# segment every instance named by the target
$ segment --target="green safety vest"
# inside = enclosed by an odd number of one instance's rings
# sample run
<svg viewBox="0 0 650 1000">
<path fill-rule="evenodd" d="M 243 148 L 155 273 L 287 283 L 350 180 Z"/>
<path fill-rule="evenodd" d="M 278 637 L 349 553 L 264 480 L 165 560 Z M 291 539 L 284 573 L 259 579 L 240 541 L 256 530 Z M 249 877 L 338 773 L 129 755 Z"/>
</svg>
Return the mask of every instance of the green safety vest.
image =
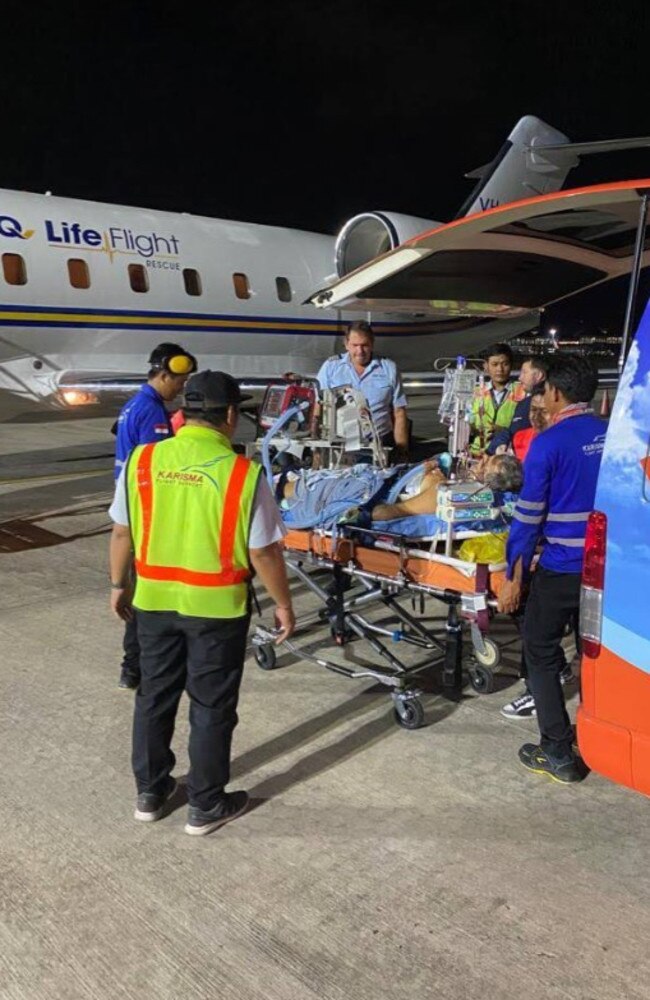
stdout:
<svg viewBox="0 0 650 1000">
<path fill-rule="evenodd" d="M 228 438 L 219 432 L 205 427 L 183 426 L 173 438 L 135 448 L 129 457 L 126 476 L 130 526 L 134 548 L 137 579 L 133 603 L 137 609 L 149 611 L 174 611 L 184 615 L 221 619 L 245 616 L 247 610 L 250 569 L 248 541 L 255 492 L 261 467 L 234 452 Z"/>
<path fill-rule="evenodd" d="M 473 432 L 470 447 L 471 453 L 478 454 L 485 450 L 495 430 L 506 429 L 510 426 L 518 402 L 525 398 L 525 391 L 520 382 L 513 382 L 508 385 L 500 404 L 496 404 L 490 383 L 476 389 L 471 410 Z"/>
</svg>

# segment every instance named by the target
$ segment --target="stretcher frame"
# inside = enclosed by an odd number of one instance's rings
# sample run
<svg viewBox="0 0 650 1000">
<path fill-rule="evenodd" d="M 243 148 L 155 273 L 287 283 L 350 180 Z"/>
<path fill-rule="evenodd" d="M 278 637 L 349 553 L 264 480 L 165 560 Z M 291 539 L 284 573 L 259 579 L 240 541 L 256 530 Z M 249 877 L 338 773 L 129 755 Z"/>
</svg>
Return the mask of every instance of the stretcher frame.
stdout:
<svg viewBox="0 0 650 1000">
<path fill-rule="evenodd" d="M 339 648 L 354 638 L 365 639 L 380 661 L 352 668 L 298 648 L 291 639 L 280 645 L 294 656 L 352 679 L 371 678 L 391 689 L 395 721 L 404 728 L 415 729 L 423 724 L 424 712 L 415 678 L 425 671 L 441 666 L 443 691 L 450 699 L 459 700 L 463 682 L 463 629 L 469 624 L 472 653 L 467 669 L 469 683 L 477 693 L 488 693 L 494 687 L 494 673 L 500 661 L 500 648 L 487 635 L 491 614 L 505 576 L 505 566 L 468 562 L 415 547 L 413 541 L 400 536 L 349 526 L 332 531 L 322 529 L 290 530 L 284 538 L 284 556 L 288 571 L 302 582 L 320 600 L 320 608 L 297 619 L 296 633 L 312 632 L 316 626 L 330 631 L 334 642 Z M 404 596 L 420 602 L 422 611 L 426 598 L 435 598 L 447 605 L 447 618 L 443 629 L 430 629 L 399 602 Z M 256 661 L 262 669 L 271 670 L 276 666 L 275 630 L 258 623 L 251 639 Z M 399 619 L 400 628 L 389 629 L 370 621 L 361 613 L 371 606 L 384 606 Z M 423 649 L 424 658 L 408 666 L 386 645 L 386 639 Z M 329 570 L 334 584 L 324 590 L 313 570 Z M 363 589 L 348 596 L 347 591 L 351 580 L 358 582 Z M 374 535 L 374 544 L 367 545 L 367 535 Z"/>
</svg>

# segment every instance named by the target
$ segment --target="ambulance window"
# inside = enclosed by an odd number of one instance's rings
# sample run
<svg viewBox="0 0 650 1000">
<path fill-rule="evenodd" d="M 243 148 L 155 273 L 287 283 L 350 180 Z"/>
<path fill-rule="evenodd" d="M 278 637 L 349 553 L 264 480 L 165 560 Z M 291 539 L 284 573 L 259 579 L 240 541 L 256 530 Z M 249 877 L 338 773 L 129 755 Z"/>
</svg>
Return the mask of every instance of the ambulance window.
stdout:
<svg viewBox="0 0 650 1000">
<path fill-rule="evenodd" d="M 21 255 L 12 253 L 6 253 L 2 255 L 2 264 L 5 281 L 9 284 L 14 285 L 25 285 L 27 282 L 27 276 L 25 262 Z"/>
<path fill-rule="evenodd" d="M 135 292 L 144 293 L 149 290 L 149 284 L 145 266 L 138 264 L 128 264 L 128 271 L 131 289 Z"/>
<path fill-rule="evenodd" d="M 72 287 L 80 289 L 88 289 L 91 285 L 88 264 L 83 260 L 70 258 L 67 262 L 70 283 Z"/>
<path fill-rule="evenodd" d="M 292 299 L 292 291 L 290 283 L 288 279 L 284 277 L 276 277 L 276 287 L 278 300 L 284 302 L 290 302 Z"/>
<path fill-rule="evenodd" d="M 200 296 L 202 293 L 202 285 L 200 275 L 197 270 L 190 268 L 185 268 L 183 271 L 183 277 L 186 294 L 193 296 Z"/>
<path fill-rule="evenodd" d="M 249 281 L 247 275 L 243 273 L 233 273 L 233 281 L 235 293 L 238 299 L 249 299 L 251 296 Z"/>
</svg>

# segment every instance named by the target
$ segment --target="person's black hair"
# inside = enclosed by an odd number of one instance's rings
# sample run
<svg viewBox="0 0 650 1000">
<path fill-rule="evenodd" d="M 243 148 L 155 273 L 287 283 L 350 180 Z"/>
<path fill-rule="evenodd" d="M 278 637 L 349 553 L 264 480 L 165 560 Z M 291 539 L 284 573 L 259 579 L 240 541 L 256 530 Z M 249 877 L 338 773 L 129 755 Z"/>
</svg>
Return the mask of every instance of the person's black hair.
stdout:
<svg viewBox="0 0 650 1000">
<path fill-rule="evenodd" d="M 497 343 L 481 351 L 479 356 L 485 361 L 488 361 L 490 357 L 501 355 L 506 356 L 512 366 L 514 356 L 512 350 L 507 343 Z"/>
<path fill-rule="evenodd" d="M 546 382 L 561 393 L 568 403 L 589 402 L 594 398 L 598 384 L 598 373 L 589 359 L 570 355 L 559 355 L 549 359 Z"/>
<path fill-rule="evenodd" d="M 542 356 L 537 354 L 533 354 L 525 358 L 523 363 L 528 363 L 535 369 L 543 374 L 545 379 L 548 368 L 548 360 Z"/>
<path fill-rule="evenodd" d="M 370 323 L 364 320 L 357 320 L 349 324 L 345 336 L 346 341 L 352 333 L 358 333 L 366 335 L 374 342 L 374 332 Z"/>
<path fill-rule="evenodd" d="M 533 387 L 533 388 L 529 394 L 531 398 L 537 396 L 543 396 L 545 392 L 545 382 L 543 381 Z"/>
<path fill-rule="evenodd" d="M 155 347 L 152 351 L 148 359 L 149 369 L 147 376 L 149 380 L 159 374 L 165 359 L 179 355 L 193 356 L 178 344 L 170 342 L 163 342 Z"/>
<path fill-rule="evenodd" d="M 218 429 L 224 425 L 227 421 L 227 416 L 229 407 L 222 407 L 206 410 L 191 409 L 183 407 L 182 411 L 186 420 L 198 420 L 208 423 Z"/>
</svg>

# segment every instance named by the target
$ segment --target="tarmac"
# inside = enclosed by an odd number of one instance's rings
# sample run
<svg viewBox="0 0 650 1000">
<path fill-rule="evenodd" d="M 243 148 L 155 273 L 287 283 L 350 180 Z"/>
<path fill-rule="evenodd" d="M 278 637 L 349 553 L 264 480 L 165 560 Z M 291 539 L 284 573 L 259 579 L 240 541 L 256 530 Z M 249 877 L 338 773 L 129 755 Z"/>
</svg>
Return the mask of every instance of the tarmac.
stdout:
<svg viewBox="0 0 650 1000">
<path fill-rule="evenodd" d="M 498 711 L 516 692 L 517 645 L 506 650 L 496 692 L 478 697 L 467 687 L 459 703 L 445 699 L 437 674 L 423 678 L 426 726 L 412 732 L 394 723 L 390 695 L 371 680 L 352 681 L 283 654 L 275 671 L 262 671 L 248 658 L 234 747 L 233 788 L 246 788 L 255 801 L 251 812 L 206 838 L 187 837 L 182 793 L 168 816 L 154 825 L 134 822 L 135 789 L 130 771 L 131 693 L 117 689 L 122 629 L 109 613 L 107 580 L 108 506 L 112 492 L 110 419 L 84 421 L 4 425 L 0 450 L 0 636 L 4 650 L 0 700 L 0 739 L 4 776 L 0 833 L 0 998 L 6 1000 L 209 1000 L 416 1000 L 646 1000 L 650 995 L 650 828 L 647 799 L 592 773 L 581 785 L 567 787 L 527 773 L 516 760 L 519 745 L 536 737 L 535 721 L 507 721 Z M 174 741 L 180 777 L 187 772 L 187 704 L 182 702 Z M 343 663 L 369 656 L 359 642 L 329 653 Z M 300 611 L 314 604 L 302 584 L 294 593 Z M 302 638 L 310 649 L 324 649 L 325 633 Z M 509 624 L 497 622 L 494 637 L 510 639 Z"/>
</svg>

